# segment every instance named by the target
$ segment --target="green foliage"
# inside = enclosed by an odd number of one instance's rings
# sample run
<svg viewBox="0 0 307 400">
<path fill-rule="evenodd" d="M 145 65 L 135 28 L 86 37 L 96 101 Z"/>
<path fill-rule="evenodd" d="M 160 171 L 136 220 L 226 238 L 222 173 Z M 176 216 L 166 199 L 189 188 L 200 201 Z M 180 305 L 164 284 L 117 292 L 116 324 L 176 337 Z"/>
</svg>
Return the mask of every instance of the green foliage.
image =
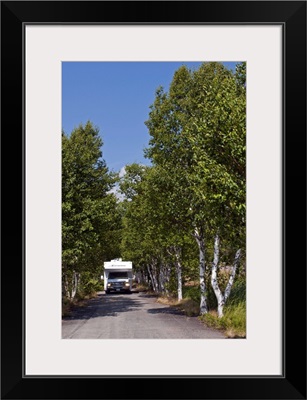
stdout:
<svg viewBox="0 0 307 400">
<path fill-rule="evenodd" d="M 80 125 L 72 131 L 70 135 L 62 134 L 62 260 L 63 282 L 69 285 L 74 272 L 80 274 L 80 282 L 84 281 L 84 276 L 89 272 L 96 275 L 102 272 L 103 261 L 118 253 L 121 231 L 121 217 L 117 209 L 117 200 L 110 190 L 114 185 L 117 179 L 116 175 L 109 172 L 105 162 L 102 157 L 102 152 L 101 148 L 103 144 L 98 128 L 94 127 L 90 121 L 84 125 Z M 90 287 L 83 289 L 89 291 Z"/>
<path fill-rule="evenodd" d="M 199 285 L 195 286 L 184 286 L 183 289 L 183 298 L 189 299 L 193 300 L 199 304 L 200 300 L 200 289 Z"/>
<path fill-rule="evenodd" d="M 240 90 L 241 92 L 246 90 L 246 62 L 241 62 L 243 63 L 238 63 L 236 66 L 236 74 L 235 72 L 236 81 L 238 88 L 239 92 Z"/>
<path fill-rule="evenodd" d="M 82 277 L 79 290 L 79 291 L 83 296 L 87 296 L 103 290 L 103 285 L 102 280 L 98 277 L 92 274 L 88 271 L 87 271 L 82 274 Z"/>
<path fill-rule="evenodd" d="M 231 266 L 236 249 L 245 247 L 246 143 L 246 67 L 244 63 L 238 64 L 235 74 L 220 63 L 202 63 L 198 70 L 193 71 L 183 66 L 175 72 L 168 93 L 161 86 L 157 90 L 154 102 L 150 107 L 149 118 L 145 123 L 150 135 L 149 144 L 143 154 L 152 161 L 152 167 L 146 167 L 136 164 L 126 166 L 126 175 L 121 179 L 120 188 L 126 199 L 123 203 L 123 236 L 121 251 L 125 258 L 133 259 L 136 266 L 147 275 L 147 267 L 154 264 L 158 275 L 165 264 L 171 268 L 171 274 L 166 289 L 171 293 L 176 293 L 176 263 L 181 262 L 183 280 L 194 280 L 199 272 L 199 252 L 194 237 L 196 228 L 201 233 L 205 246 L 207 271 L 206 276 L 208 302 L 211 309 L 216 308 L 216 299 L 210 284 L 210 269 L 213 253 L 213 239 L 218 230 L 221 240 L 221 262 Z M 219 273 L 221 288 L 225 288 L 228 276 Z M 199 298 L 199 293 L 192 298 Z"/>
<path fill-rule="evenodd" d="M 184 66 L 175 72 L 168 94 L 161 88 L 157 91 L 155 101 L 151 107 L 149 118 L 146 122 L 151 138 L 145 154 L 156 167 L 161 167 L 169 181 L 168 188 L 168 201 L 171 206 L 169 210 L 170 215 L 175 213 L 175 220 L 184 225 L 188 224 L 191 233 L 196 225 L 206 230 L 213 237 L 219 228 L 220 234 L 242 245 L 245 239 L 245 170 L 246 160 L 245 156 L 246 142 L 246 100 L 244 91 L 238 91 L 238 78 L 243 79 L 243 66 L 236 76 L 220 63 L 203 63 L 197 71 L 190 71 Z"/>
<path fill-rule="evenodd" d="M 235 281 L 233 286 L 231 292 L 230 296 L 227 302 L 227 307 L 233 306 L 237 306 L 238 305 L 246 302 L 246 281 L 245 276 L 239 278 Z"/>
<path fill-rule="evenodd" d="M 126 200 L 132 200 L 136 195 L 140 193 L 142 187 L 141 183 L 143 178 L 147 171 L 148 167 L 135 163 L 125 166 L 125 172 L 124 176 L 120 179 L 120 192 L 124 195 Z"/>
</svg>

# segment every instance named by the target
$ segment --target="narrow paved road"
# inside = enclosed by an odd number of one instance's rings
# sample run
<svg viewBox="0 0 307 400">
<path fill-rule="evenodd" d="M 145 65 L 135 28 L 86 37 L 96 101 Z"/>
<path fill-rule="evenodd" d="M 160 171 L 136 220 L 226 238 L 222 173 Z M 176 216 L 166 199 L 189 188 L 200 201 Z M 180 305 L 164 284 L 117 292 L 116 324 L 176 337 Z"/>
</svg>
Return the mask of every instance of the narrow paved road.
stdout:
<svg viewBox="0 0 307 400">
<path fill-rule="evenodd" d="M 224 335 L 220 332 L 207 327 L 195 317 L 188 317 L 171 307 L 156 302 L 156 298 L 145 293 L 119 294 L 113 294 L 105 295 L 103 292 L 96 298 L 89 301 L 86 307 L 79 308 L 72 313 L 70 317 L 64 318 L 62 322 L 62 339 L 69 339 L 164 339 L 197 339 L 224 338 Z"/>
</svg>

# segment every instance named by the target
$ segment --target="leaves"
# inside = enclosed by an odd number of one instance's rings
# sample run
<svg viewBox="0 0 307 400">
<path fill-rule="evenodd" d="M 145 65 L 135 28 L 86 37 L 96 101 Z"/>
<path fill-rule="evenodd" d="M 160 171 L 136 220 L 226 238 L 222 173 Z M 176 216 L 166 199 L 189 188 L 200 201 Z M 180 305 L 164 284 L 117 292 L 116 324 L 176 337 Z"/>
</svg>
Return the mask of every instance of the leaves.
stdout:
<svg viewBox="0 0 307 400">
<path fill-rule="evenodd" d="M 84 126 L 82 124 L 71 132 L 69 136 L 62 132 L 62 261 L 66 268 L 83 271 L 102 268 L 103 262 L 113 244 L 110 244 L 110 232 L 118 232 L 121 225 L 120 218 L 117 212 L 117 206 L 115 196 L 109 193 L 116 180 L 115 174 L 110 174 L 102 156 L 102 147 L 103 143 L 98 129 L 93 126 L 91 122 L 87 122 Z"/>
<path fill-rule="evenodd" d="M 151 137 L 145 155 L 151 159 L 155 167 L 161 167 L 173 181 L 172 186 L 168 188 L 168 196 L 173 202 L 169 212 L 180 217 L 182 224 L 189 223 L 191 232 L 196 224 L 203 223 L 213 228 L 223 226 L 233 230 L 239 222 L 239 216 L 244 219 L 245 204 L 246 132 L 246 105 L 245 90 L 238 91 L 238 83 L 243 87 L 245 66 L 240 64 L 235 75 L 220 63 L 202 63 L 198 70 L 190 71 L 185 66 L 176 71 L 168 94 L 159 90 L 146 123 Z M 184 216 L 191 220 L 184 222 Z"/>
</svg>

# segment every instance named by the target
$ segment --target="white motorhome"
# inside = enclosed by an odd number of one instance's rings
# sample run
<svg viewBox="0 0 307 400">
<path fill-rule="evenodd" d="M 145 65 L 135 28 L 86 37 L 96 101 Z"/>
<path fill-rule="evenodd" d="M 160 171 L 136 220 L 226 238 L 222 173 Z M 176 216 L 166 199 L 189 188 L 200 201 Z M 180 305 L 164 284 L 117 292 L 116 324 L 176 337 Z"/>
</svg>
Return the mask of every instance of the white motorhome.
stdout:
<svg viewBox="0 0 307 400">
<path fill-rule="evenodd" d="M 104 263 L 104 289 L 106 294 L 108 294 L 112 291 L 117 292 L 126 292 L 130 293 L 132 289 L 133 272 L 132 271 L 132 261 L 123 261 L 120 257 L 119 259 L 115 259 Z"/>
</svg>

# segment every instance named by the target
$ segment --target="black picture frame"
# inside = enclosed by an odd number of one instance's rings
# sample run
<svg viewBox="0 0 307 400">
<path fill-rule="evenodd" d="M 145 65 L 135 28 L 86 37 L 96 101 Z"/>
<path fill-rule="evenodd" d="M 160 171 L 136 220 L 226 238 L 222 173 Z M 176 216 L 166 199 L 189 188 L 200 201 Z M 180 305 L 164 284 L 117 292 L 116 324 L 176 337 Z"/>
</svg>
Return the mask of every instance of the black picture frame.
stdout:
<svg viewBox="0 0 307 400">
<path fill-rule="evenodd" d="M 1 1 L 1 133 L 2 153 L 1 172 L 2 191 L 1 312 L 1 398 L 6 399 L 219 399 L 306 399 L 306 1 L 135 1 Z M 107 24 L 282 24 L 284 36 L 283 94 L 284 107 L 283 130 L 283 276 L 284 290 L 283 307 L 284 321 L 283 344 L 283 376 L 161 376 L 157 377 L 135 376 L 102 377 L 52 376 L 28 377 L 23 375 L 24 368 L 24 309 L 25 234 L 24 213 L 25 208 L 24 109 L 24 84 L 23 77 L 24 53 L 23 30 L 26 23 L 85 24 L 99 23 Z"/>
</svg>

